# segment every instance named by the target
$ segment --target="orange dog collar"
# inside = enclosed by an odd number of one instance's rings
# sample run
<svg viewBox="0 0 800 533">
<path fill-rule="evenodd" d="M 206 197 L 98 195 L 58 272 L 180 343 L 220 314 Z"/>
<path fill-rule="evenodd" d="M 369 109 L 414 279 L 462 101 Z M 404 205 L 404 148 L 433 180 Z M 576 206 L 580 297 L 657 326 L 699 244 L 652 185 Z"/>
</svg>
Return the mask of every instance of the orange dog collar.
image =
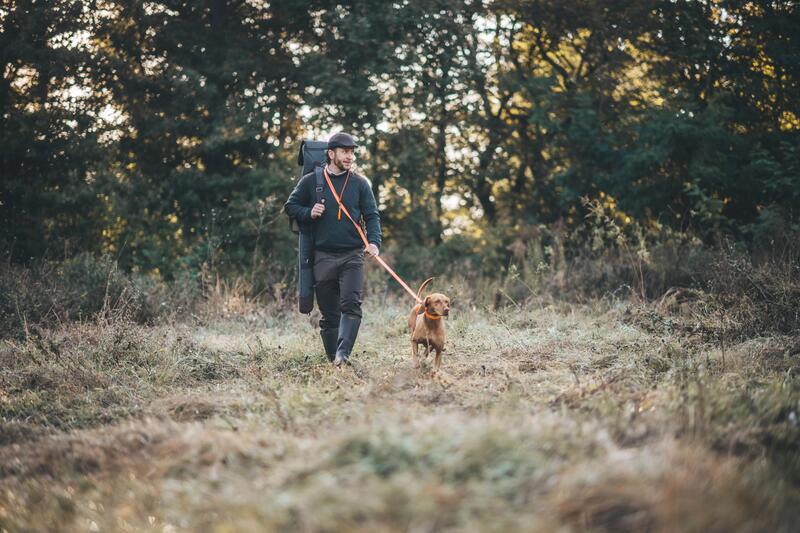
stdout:
<svg viewBox="0 0 800 533">
<path fill-rule="evenodd" d="M 424 311 L 424 314 L 426 318 L 433 320 L 439 320 L 443 317 L 442 316 L 438 315 L 433 315 L 429 313 L 426 311 Z"/>
</svg>

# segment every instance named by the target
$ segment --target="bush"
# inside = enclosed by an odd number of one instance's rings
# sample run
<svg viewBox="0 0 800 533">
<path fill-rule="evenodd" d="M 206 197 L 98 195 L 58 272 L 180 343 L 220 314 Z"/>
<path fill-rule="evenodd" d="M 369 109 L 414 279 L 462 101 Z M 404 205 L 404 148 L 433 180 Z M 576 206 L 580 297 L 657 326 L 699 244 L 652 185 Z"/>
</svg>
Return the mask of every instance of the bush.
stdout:
<svg viewBox="0 0 800 533">
<path fill-rule="evenodd" d="M 88 253 L 60 262 L 42 262 L 25 269 L 10 265 L 0 266 L 0 338 L 21 338 L 32 325 L 47 327 L 68 321 L 90 320 L 103 314 L 121 316 L 140 324 L 151 323 L 166 315 L 184 312 L 190 308 L 200 292 L 197 284 L 189 279 L 182 279 L 170 287 L 160 280 L 139 274 L 127 274 L 120 271 L 114 261 L 107 257 L 94 257 Z"/>
<path fill-rule="evenodd" d="M 705 284 L 711 296 L 711 310 L 720 320 L 721 334 L 733 339 L 741 339 L 768 333 L 792 334 L 800 330 L 800 236 L 794 236 L 779 253 L 770 254 L 757 261 L 747 251 L 727 242 L 722 246 L 716 259 L 706 275 Z"/>
</svg>

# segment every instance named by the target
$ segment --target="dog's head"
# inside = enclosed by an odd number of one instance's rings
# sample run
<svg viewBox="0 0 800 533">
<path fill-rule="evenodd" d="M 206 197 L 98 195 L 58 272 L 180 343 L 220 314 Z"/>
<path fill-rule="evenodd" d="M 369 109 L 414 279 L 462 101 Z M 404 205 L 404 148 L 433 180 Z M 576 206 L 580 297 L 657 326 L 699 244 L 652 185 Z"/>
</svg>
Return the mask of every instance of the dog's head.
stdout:
<svg viewBox="0 0 800 533">
<path fill-rule="evenodd" d="M 440 316 L 448 316 L 450 308 L 450 298 L 443 294 L 439 293 L 432 293 L 425 298 L 424 305 L 425 310 L 430 314 Z"/>
</svg>

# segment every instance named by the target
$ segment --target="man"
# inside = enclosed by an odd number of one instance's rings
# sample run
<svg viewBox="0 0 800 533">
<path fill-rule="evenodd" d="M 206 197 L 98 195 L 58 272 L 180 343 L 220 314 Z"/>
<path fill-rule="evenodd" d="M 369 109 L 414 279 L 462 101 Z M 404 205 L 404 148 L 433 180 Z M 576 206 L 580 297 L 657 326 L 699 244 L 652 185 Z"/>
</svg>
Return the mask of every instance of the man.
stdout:
<svg viewBox="0 0 800 533">
<path fill-rule="evenodd" d="M 339 132 L 331 136 L 327 145 L 325 173 L 354 220 L 364 219 L 368 244 L 366 248 L 354 225 L 340 208 L 325 179 L 320 202 L 316 202 L 317 193 L 315 171 L 303 176 L 284 205 L 285 212 L 300 223 L 314 222 L 314 264 L 315 294 L 321 314 L 320 333 L 327 358 L 338 367 L 348 362 L 360 326 L 365 253 L 377 256 L 381 242 L 380 218 L 375 199 L 368 180 L 352 171 L 357 144 L 351 135 Z"/>
</svg>

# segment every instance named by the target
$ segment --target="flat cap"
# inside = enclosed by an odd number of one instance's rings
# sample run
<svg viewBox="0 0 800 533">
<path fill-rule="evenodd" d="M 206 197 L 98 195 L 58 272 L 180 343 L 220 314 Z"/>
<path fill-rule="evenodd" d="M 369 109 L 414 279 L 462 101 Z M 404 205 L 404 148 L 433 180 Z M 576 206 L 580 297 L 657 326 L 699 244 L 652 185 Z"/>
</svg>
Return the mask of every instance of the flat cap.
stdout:
<svg viewBox="0 0 800 533">
<path fill-rule="evenodd" d="M 334 149 L 338 147 L 343 148 L 354 148 L 359 147 L 352 136 L 348 134 L 343 132 L 339 132 L 332 135 L 328 140 L 327 149 Z"/>
</svg>

